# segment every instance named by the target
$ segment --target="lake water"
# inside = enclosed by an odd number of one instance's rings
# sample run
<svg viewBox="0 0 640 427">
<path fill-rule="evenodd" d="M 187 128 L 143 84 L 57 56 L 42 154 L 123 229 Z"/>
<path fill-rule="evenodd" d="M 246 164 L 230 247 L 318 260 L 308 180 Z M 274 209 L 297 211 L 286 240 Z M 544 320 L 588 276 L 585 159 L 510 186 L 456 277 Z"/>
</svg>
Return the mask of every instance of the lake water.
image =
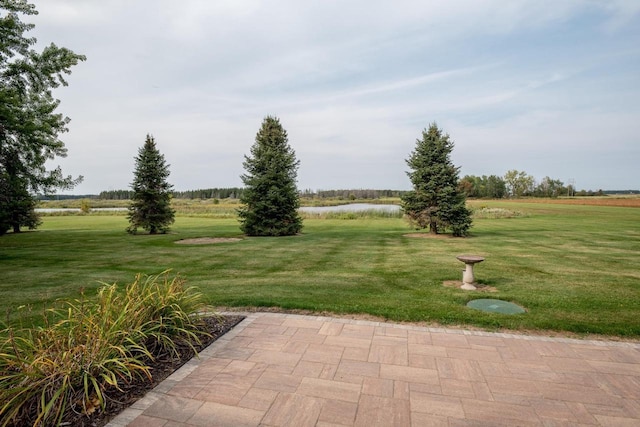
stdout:
<svg viewBox="0 0 640 427">
<path fill-rule="evenodd" d="M 333 212 L 354 212 L 369 211 L 373 210 L 377 211 L 394 213 L 400 211 L 401 207 L 397 205 L 385 204 L 357 203 L 342 205 L 334 206 L 312 207 L 302 207 L 298 210 L 302 212 L 318 214 Z"/>
<path fill-rule="evenodd" d="M 78 208 L 35 208 L 35 212 L 43 213 L 76 212 L 82 211 Z M 115 208 L 91 208 L 91 211 L 111 211 L 116 212 L 123 211 L 127 211 L 127 208 L 121 207 L 117 207 Z"/>
</svg>

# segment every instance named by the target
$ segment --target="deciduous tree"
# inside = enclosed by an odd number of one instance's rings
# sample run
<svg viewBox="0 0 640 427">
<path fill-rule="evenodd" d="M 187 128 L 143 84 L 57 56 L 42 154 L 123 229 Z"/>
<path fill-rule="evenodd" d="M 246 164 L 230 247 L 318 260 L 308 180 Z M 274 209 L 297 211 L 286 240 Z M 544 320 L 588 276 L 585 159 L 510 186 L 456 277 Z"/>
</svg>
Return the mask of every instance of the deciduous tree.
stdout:
<svg viewBox="0 0 640 427">
<path fill-rule="evenodd" d="M 256 136 L 254 144 L 251 148 L 251 156 L 245 156 L 244 166 L 246 173 L 241 176 L 245 189 L 240 200 L 243 205 L 238 211 L 242 231 L 248 235 L 255 236 L 273 236 L 296 235 L 302 228 L 302 219 L 298 213 L 299 203 L 299 195 L 296 185 L 297 171 L 299 164 L 294 151 L 288 143 L 287 133 L 282 126 L 278 118 L 267 116 Z"/>
<path fill-rule="evenodd" d="M 166 181 L 170 173 L 164 157 L 157 148 L 154 139 L 151 135 L 147 135 L 145 143 L 139 150 L 134 173 L 134 180 L 131 186 L 133 191 L 132 202 L 129 208 L 128 216 L 130 224 L 126 231 L 134 235 L 139 227 L 148 230 L 150 234 L 165 233 L 169 230 L 169 226 L 174 222 L 175 211 L 170 206 L 172 185 Z"/>
<path fill-rule="evenodd" d="M 413 186 L 413 190 L 402 195 L 402 207 L 409 220 L 419 228 L 429 228 L 431 234 L 436 234 L 447 229 L 451 229 L 453 236 L 466 236 L 472 224 L 471 213 L 465 206 L 466 200 L 464 192 L 459 189 L 459 169 L 452 164 L 450 157 L 454 145 L 448 134 L 444 134 L 434 122 L 427 130 L 422 131 L 422 139 L 418 139 L 414 150 L 406 161 L 411 170 L 407 173 Z"/>
<path fill-rule="evenodd" d="M 35 6 L 25 1 L 11 0 L 0 0 L 0 178 L 4 191 L 3 196 L 4 202 L 0 203 L 0 218 L 10 218 L 8 225 L 15 231 L 19 231 L 21 226 L 37 226 L 37 218 L 33 210 L 35 200 L 32 194 L 38 191 L 46 193 L 58 188 L 71 188 L 83 178 L 64 177 L 59 167 L 48 171 L 45 162 L 56 157 L 66 157 L 67 151 L 63 142 L 58 138 L 59 134 L 67 131 L 68 118 L 55 112 L 60 102 L 52 95 L 52 90 L 67 83 L 62 74 L 70 74 L 70 68 L 86 58 L 51 43 L 40 53 L 31 48 L 37 41 L 24 35 L 35 26 L 21 21 L 20 15 L 36 15 Z M 7 230 L 5 221 L 0 227 Z"/>
<path fill-rule="evenodd" d="M 534 188 L 535 181 L 534 177 L 523 171 L 514 170 L 510 170 L 504 175 L 504 180 L 506 184 L 507 191 L 510 197 L 518 198 L 532 193 Z"/>
</svg>

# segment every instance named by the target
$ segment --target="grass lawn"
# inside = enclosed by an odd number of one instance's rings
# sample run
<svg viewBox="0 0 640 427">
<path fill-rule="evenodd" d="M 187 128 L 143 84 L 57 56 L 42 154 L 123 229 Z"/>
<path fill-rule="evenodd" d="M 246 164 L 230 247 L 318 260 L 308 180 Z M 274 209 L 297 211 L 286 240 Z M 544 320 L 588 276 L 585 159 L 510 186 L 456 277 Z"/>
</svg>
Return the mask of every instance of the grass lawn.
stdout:
<svg viewBox="0 0 640 427">
<path fill-rule="evenodd" d="M 176 240 L 197 237 L 241 237 L 236 219 L 178 216 L 170 235 L 126 235 L 127 219 L 122 215 L 48 216 L 39 230 L 0 237 L 0 309 L 29 314 L 29 309 L 37 311 L 59 298 L 75 298 L 83 288 L 90 294 L 101 282 L 129 284 L 137 273 L 155 274 L 169 268 L 182 274 L 190 285 L 198 287 L 213 306 L 275 306 L 287 309 L 304 309 L 322 312 L 371 314 L 395 321 L 429 322 L 478 326 L 491 329 L 551 330 L 633 337 L 640 337 L 640 209 L 631 207 L 590 206 L 500 201 L 477 201 L 474 206 L 499 207 L 519 211 L 524 215 L 506 219 L 475 219 L 470 239 L 404 237 L 412 231 L 404 220 L 395 218 L 307 219 L 301 236 L 273 238 L 246 238 L 239 242 L 202 245 L 177 245 Z M 470 292 L 442 285 L 444 281 L 460 280 L 463 266 L 454 256 L 465 253 L 486 256 L 486 261 L 475 266 L 476 280 L 497 290 L 492 293 Z M 470 299 L 489 297 L 512 301 L 528 309 L 526 314 L 513 316 L 485 313 L 464 307 Z"/>
</svg>

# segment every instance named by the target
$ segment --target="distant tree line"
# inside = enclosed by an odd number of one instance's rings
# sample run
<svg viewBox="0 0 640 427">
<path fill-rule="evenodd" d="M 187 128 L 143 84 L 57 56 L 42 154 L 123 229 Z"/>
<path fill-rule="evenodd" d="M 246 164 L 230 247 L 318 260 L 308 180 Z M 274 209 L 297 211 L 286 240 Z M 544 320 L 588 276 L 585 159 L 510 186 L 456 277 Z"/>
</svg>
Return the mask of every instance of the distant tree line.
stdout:
<svg viewBox="0 0 640 427">
<path fill-rule="evenodd" d="M 172 197 L 179 199 L 228 199 L 226 198 L 236 199 L 241 197 L 245 189 L 238 187 L 231 187 L 229 188 L 214 188 L 180 191 L 172 191 Z M 96 197 L 103 200 L 130 200 L 133 195 L 133 190 L 109 190 L 107 191 L 103 191 Z"/>
<path fill-rule="evenodd" d="M 578 190 L 571 184 L 566 185 L 561 180 L 545 177 L 539 182 L 532 176 L 523 171 L 510 170 L 502 177 L 494 175 L 486 176 L 465 175 L 459 182 L 459 188 L 470 198 L 489 198 L 493 199 L 529 197 L 554 198 L 562 196 L 600 196 L 606 194 L 633 193 L 633 191 L 613 191 L 605 192 L 601 189 L 596 191 L 588 190 Z"/>
<path fill-rule="evenodd" d="M 376 199 L 392 197 L 399 197 L 407 191 L 395 190 L 355 189 L 333 190 L 320 190 L 316 191 L 309 189 L 305 189 L 299 193 L 301 198 L 340 199 L 346 200 L 365 199 Z M 240 199 L 245 192 L 245 188 L 239 187 L 230 187 L 228 188 L 212 188 L 182 191 L 172 191 L 173 198 L 182 199 Z M 130 200 L 133 195 L 133 191 L 129 190 L 110 190 L 100 192 L 99 196 L 91 195 L 78 196 L 72 195 L 51 196 L 41 199 L 59 199 L 96 198 L 104 200 Z"/>
<path fill-rule="evenodd" d="M 133 190 L 110 190 L 106 191 L 102 191 L 98 196 L 98 199 L 105 200 L 131 200 L 134 194 Z"/>
<path fill-rule="evenodd" d="M 173 198 L 184 199 L 239 199 L 243 194 L 245 188 L 236 187 L 229 188 L 216 188 L 202 189 L 183 191 L 173 191 Z"/>
<path fill-rule="evenodd" d="M 41 194 L 36 196 L 37 200 L 66 200 L 89 199 L 96 199 L 99 197 L 95 194 L 75 195 L 43 195 Z"/>
<path fill-rule="evenodd" d="M 509 197 L 543 197 L 576 196 L 600 196 L 608 194 L 640 194 L 640 190 L 576 190 L 570 185 L 566 185 L 561 181 L 545 177 L 540 183 L 536 183 L 534 178 L 524 174 L 523 180 L 518 172 L 515 181 L 508 186 L 504 178 L 496 175 L 484 176 L 465 175 L 459 182 L 460 188 L 470 198 L 490 198 L 497 199 Z M 309 199 L 371 200 L 383 198 L 399 198 L 408 191 L 402 190 L 351 189 L 319 190 L 304 189 L 300 193 L 300 198 Z M 213 188 L 171 192 L 174 198 L 181 199 L 238 199 L 243 196 L 244 188 L 240 187 Z M 130 200 L 133 194 L 132 190 L 110 190 L 101 192 L 97 195 L 60 195 L 38 196 L 39 200 L 98 199 L 105 200 Z"/>
<path fill-rule="evenodd" d="M 387 189 L 383 190 L 367 189 L 356 189 L 334 190 L 320 190 L 314 191 L 310 189 L 305 189 L 299 194 L 303 198 L 318 198 L 322 199 L 326 198 L 333 199 L 355 200 L 356 199 L 374 199 L 394 197 L 399 197 L 407 191 L 393 190 Z"/>
</svg>

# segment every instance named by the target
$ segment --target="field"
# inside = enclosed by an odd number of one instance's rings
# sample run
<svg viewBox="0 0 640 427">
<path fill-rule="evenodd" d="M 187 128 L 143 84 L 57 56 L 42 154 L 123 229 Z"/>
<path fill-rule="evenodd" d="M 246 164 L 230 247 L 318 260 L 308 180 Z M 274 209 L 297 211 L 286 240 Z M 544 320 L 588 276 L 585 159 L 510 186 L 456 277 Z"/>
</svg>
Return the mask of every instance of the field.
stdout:
<svg viewBox="0 0 640 427">
<path fill-rule="evenodd" d="M 77 297 L 81 291 L 92 293 L 101 282 L 129 283 L 137 272 L 153 274 L 169 269 L 184 276 L 190 285 L 200 288 L 212 306 L 271 307 L 353 315 L 372 315 L 395 321 L 474 326 L 490 329 L 532 330 L 582 334 L 598 334 L 634 338 L 640 337 L 640 277 L 638 262 L 640 251 L 640 211 L 637 207 L 560 204 L 548 200 L 534 203 L 528 201 L 473 201 L 471 205 L 481 211 L 508 213 L 504 215 L 491 214 L 475 220 L 470 239 L 405 237 L 413 231 L 402 218 L 307 219 L 301 236 L 277 238 L 243 238 L 233 215 L 233 206 L 194 203 L 194 209 L 181 211 L 169 235 L 126 235 L 127 217 L 120 215 L 47 216 L 38 231 L 0 237 L 0 309 L 10 312 L 10 321 L 31 321 L 33 314 L 57 299 Z M 487 261 L 476 266 L 476 279 L 495 292 L 468 292 L 442 284 L 460 279 L 463 265 L 454 257 L 462 253 L 482 255 Z M 526 314 L 514 316 L 485 313 L 465 308 L 466 301 L 488 297 L 512 301 L 528 309 Z M 241 241 L 203 245 L 177 245 L 178 240 L 199 237 L 239 237 Z"/>
</svg>

